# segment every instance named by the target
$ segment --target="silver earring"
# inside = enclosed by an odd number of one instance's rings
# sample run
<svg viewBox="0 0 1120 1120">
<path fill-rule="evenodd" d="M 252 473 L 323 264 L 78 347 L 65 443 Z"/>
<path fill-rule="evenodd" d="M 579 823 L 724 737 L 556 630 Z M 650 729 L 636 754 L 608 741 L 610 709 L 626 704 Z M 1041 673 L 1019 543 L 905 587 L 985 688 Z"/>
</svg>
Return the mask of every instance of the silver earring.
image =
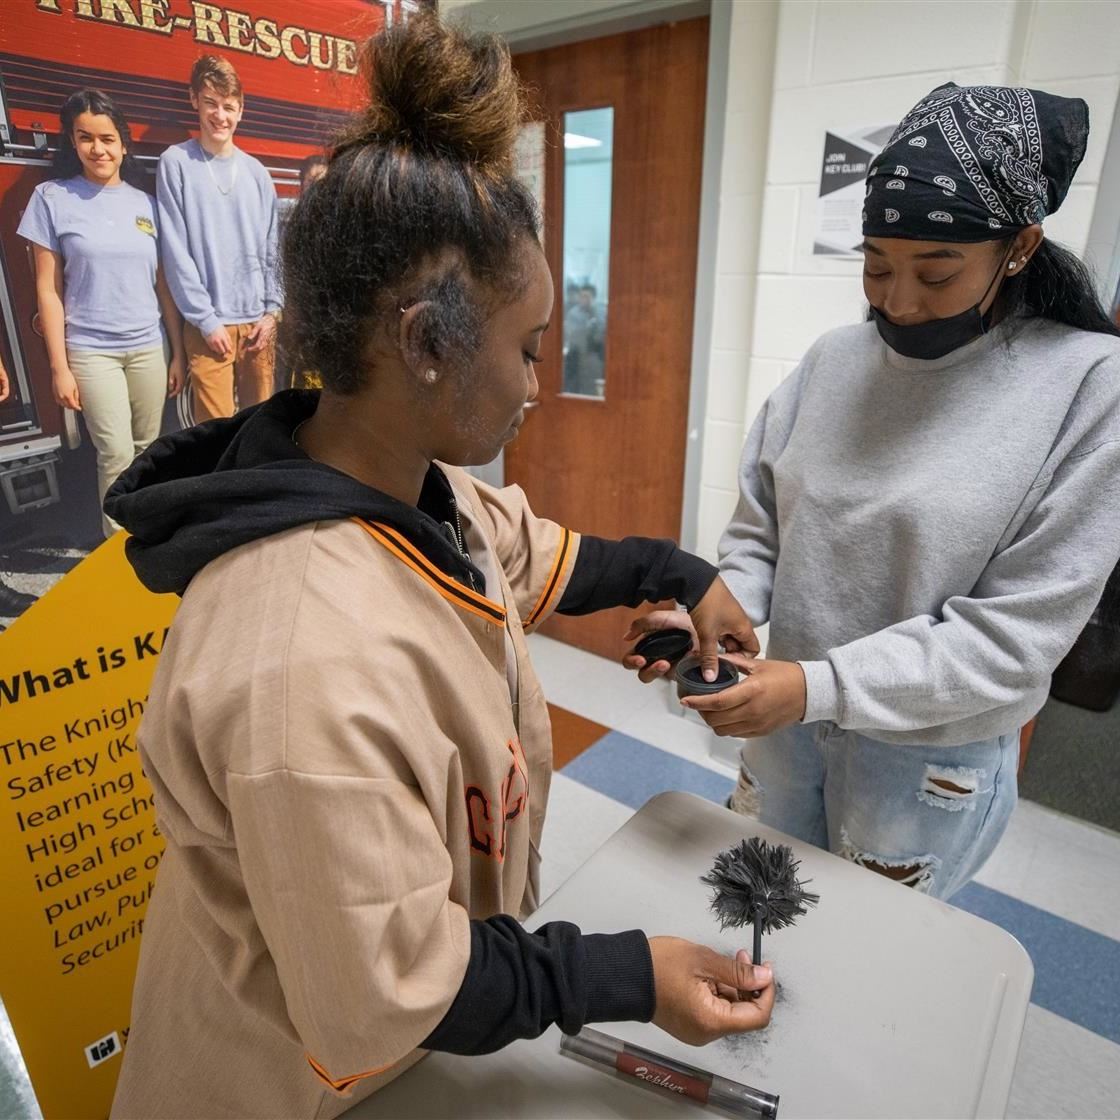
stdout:
<svg viewBox="0 0 1120 1120">
<path fill-rule="evenodd" d="M 1009 271 L 1014 271 L 1016 267 L 1016 262 L 1012 262 L 1008 264 Z"/>
<path fill-rule="evenodd" d="M 429 384 L 433 384 L 437 382 L 440 376 L 437 370 L 430 368 L 425 372 L 424 377 L 425 381 Z"/>
</svg>

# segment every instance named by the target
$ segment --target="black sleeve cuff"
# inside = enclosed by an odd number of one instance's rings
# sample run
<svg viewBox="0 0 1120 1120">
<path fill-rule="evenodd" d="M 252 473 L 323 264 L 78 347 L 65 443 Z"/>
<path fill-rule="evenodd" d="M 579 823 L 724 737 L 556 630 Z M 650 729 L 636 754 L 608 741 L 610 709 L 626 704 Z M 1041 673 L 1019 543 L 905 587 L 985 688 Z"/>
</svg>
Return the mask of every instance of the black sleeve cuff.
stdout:
<svg viewBox="0 0 1120 1120">
<path fill-rule="evenodd" d="M 653 1018 L 655 1007 L 655 990 L 652 958 L 647 937 L 641 930 L 633 930 L 613 935 L 583 935 L 586 962 L 588 997 L 584 1022 L 640 1021 L 647 1022 Z"/>
<path fill-rule="evenodd" d="M 580 546 L 569 582 L 557 608 L 561 614 L 578 615 L 618 606 L 636 607 L 643 603 L 673 599 L 691 609 L 700 601 L 718 575 L 718 569 L 703 559 L 680 549 L 671 540 L 636 537 L 613 540 L 583 535 L 580 540 Z"/>
<path fill-rule="evenodd" d="M 460 989 L 444 1018 L 420 1045 L 425 1049 L 468 1055 L 491 1053 L 520 1038 L 536 1038 L 555 1022 L 567 1033 L 577 1033 L 587 1022 L 652 1019 L 655 1003 L 652 960 L 646 936 L 637 930 L 611 935 L 584 935 L 572 923 L 552 922 L 531 933 L 507 914 L 483 921 L 471 920 L 471 954 Z"/>
</svg>

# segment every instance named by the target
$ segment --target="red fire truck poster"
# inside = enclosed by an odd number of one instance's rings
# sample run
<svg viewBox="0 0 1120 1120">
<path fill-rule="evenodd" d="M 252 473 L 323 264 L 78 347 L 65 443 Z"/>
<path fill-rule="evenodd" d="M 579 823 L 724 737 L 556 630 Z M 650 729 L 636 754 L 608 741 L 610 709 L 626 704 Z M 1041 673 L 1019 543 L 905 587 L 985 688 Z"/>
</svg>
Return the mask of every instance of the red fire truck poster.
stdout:
<svg viewBox="0 0 1120 1120">
<path fill-rule="evenodd" d="M 191 66 L 201 54 L 219 54 L 234 63 L 245 91 L 245 111 L 235 137 L 236 146 L 264 162 L 284 206 L 297 196 L 300 161 L 317 151 L 362 97 L 356 57 L 361 40 L 420 6 L 420 0 L 254 0 L 233 6 L 190 0 L 3 0 L 0 22 L 0 355 L 11 389 L 0 405 L 0 626 L 9 626 L 31 602 L 102 539 L 94 453 L 81 413 L 57 405 L 38 314 L 32 248 L 16 231 L 34 188 L 50 176 L 62 101 L 75 90 L 90 86 L 109 94 L 131 126 L 133 150 L 153 182 L 157 157 L 168 146 L 198 135 L 198 117 L 189 100 L 188 79 Z M 190 421 L 191 413 L 168 402 L 163 431 Z M 277 363 L 277 388 L 286 387 L 283 355 Z"/>
<path fill-rule="evenodd" d="M 360 43 L 427 4 L 432 0 L 242 0 L 234 5 L 198 0 L 0 0 L 0 362 L 7 377 L 0 381 L 0 652 L 0 834 L 0 876 L 8 938 L 0 977 L 0 1106 L 1 1115 L 58 1117 L 106 1117 L 127 1038 L 132 979 L 149 887 L 161 852 L 147 785 L 132 744 L 163 634 L 174 613 L 175 597 L 148 595 L 123 559 L 123 533 L 104 541 L 94 449 L 83 413 L 57 403 L 39 314 L 32 247 L 16 232 L 36 186 L 49 179 L 59 142 L 60 108 L 70 93 L 90 87 L 107 93 L 130 125 L 132 144 L 154 194 L 156 161 L 167 147 L 199 135 L 199 117 L 189 98 L 189 70 L 202 54 L 219 54 L 235 66 L 244 91 L 244 111 L 233 142 L 264 165 L 277 190 L 281 211 L 298 197 L 300 167 L 361 103 Z M 163 411 L 163 434 L 193 422 L 190 410 L 169 399 Z M 290 377 L 280 349 L 273 388 L 286 388 Z"/>
</svg>

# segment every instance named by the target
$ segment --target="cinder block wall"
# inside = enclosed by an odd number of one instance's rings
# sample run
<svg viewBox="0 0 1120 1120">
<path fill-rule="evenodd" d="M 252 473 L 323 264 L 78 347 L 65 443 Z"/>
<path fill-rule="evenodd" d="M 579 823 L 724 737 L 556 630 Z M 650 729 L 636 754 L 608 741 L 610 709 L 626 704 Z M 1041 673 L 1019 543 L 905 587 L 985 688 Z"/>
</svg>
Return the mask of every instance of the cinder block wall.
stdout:
<svg viewBox="0 0 1120 1120">
<path fill-rule="evenodd" d="M 818 335 L 835 326 L 859 320 L 864 310 L 859 263 L 811 256 L 823 134 L 830 127 L 895 123 L 925 93 L 949 78 L 961 84 L 1021 84 L 1087 100 L 1093 127 L 1086 159 L 1061 212 L 1046 224 L 1047 234 L 1081 253 L 1085 247 L 1120 88 L 1120 2 L 1103 0 L 781 0 L 771 89 L 758 89 L 754 71 L 736 61 L 747 57 L 754 5 L 748 0 L 732 0 L 727 125 L 721 187 L 720 242 L 700 491 L 699 500 L 698 551 L 714 558 L 717 539 L 734 506 L 738 456 L 744 433 L 767 398 Z M 753 212 L 761 172 L 761 227 L 744 229 L 743 216 Z M 768 113 L 768 121 L 758 122 L 760 106 Z"/>
</svg>

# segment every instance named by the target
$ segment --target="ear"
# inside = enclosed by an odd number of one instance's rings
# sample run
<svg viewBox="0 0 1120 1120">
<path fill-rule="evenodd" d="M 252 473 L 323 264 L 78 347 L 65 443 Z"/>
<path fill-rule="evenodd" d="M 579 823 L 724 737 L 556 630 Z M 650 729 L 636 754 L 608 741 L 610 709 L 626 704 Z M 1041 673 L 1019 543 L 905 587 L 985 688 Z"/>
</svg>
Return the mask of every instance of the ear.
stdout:
<svg viewBox="0 0 1120 1120">
<path fill-rule="evenodd" d="M 199 105 L 198 97 L 193 89 L 189 89 L 189 96 L 190 102 L 195 111 L 198 111 Z"/>
<path fill-rule="evenodd" d="M 1021 231 L 1015 238 L 1010 262 L 1016 266 L 1012 271 L 1016 274 L 1021 273 L 1044 240 L 1043 230 L 1041 224 L 1034 224 Z"/>
<path fill-rule="evenodd" d="M 438 367 L 441 356 L 437 351 L 439 347 L 434 344 L 432 325 L 434 306 L 431 300 L 422 300 L 402 310 L 398 331 L 398 345 L 402 356 L 411 374 L 419 380 L 426 382 L 428 371 Z"/>
</svg>

